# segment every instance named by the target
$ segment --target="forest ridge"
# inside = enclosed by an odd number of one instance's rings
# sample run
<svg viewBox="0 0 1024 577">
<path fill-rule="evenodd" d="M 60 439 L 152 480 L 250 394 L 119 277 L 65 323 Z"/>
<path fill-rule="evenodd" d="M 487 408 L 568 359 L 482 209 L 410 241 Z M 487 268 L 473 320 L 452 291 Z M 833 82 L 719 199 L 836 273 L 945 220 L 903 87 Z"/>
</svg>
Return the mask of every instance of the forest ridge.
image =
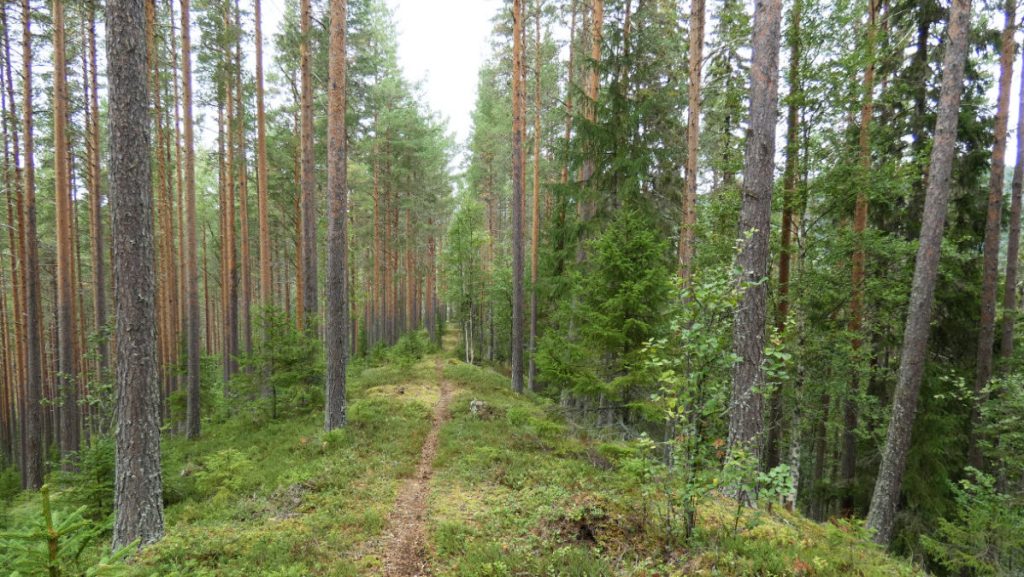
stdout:
<svg viewBox="0 0 1024 577">
<path fill-rule="evenodd" d="M 1015 135 L 1017 159 L 1005 159 L 1021 16 L 1016 1 L 859 0 L 852 2 L 789 0 L 507 0 L 495 16 L 467 142 L 457 144 L 398 65 L 395 17 L 383 0 L 285 0 L 280 29 L 265 38 L 261 0 L 11 0 L 0 5 L 0 136 L 3 140 L 0 254 L 0 529 L 0 559 L 18 574 L 96 574 L 154 570 L 159 574 L 243 574 L 271 569 L 190 556 L 206 546 L 189 536 L 189 525 L 280 513 L 279 500 L 390 510 L 337 538 L 347 566 L 312 568 L 310 553 L 272 574 L 502 575 L 863 574 L 1018 575 L 1024 562 L 1024 371 L 1015 342 L 1024 150 L 1024 81 Z M 329 481 L 297 463 L 292 478 L 276 467 L 298 454 L 326 470 L 349 458 L 352 467 Z M 856 551 L 856 561 L 805 545 L 810 534 Z M 293 505 L 297 533 L 318 531 L 326 520 Z M 521 525 L 501 513 L 512 503 L 529 503 Z M 473 495 L 458 516 L 437 502 Z M 889 564 L 869 540 L 915 565 Z"/>
</svg>

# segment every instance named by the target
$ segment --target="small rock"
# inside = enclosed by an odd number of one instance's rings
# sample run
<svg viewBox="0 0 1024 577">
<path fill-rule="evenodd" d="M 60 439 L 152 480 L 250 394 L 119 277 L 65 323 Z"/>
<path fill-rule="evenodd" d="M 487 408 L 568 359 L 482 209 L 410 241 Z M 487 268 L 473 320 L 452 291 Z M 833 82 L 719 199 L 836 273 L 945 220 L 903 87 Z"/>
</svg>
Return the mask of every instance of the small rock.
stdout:
<svg viewBox="0 0 1024 577">
<path fill-rule="evenodd" d="M 479 418 L 484 418 L 490 414 L 490 409 L 486 402 L 479 400 L 473 399 L 470 403 L 470 410 L 471 414 Z"/>
</svg>

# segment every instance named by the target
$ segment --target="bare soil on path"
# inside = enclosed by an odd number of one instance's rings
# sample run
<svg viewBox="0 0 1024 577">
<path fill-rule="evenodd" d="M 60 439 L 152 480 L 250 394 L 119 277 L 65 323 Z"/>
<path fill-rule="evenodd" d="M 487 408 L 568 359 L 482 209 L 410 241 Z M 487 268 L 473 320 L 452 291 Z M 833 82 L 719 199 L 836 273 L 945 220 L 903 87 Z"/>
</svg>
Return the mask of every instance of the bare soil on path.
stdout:
<svg viewBox="0 0 1024 577">
<path fill-rule="evenodd" d="M 449 406 L 452 394 L 451 385 L 442 379 L 442 362 L 438 359 L 437 366 L 438 379 L 441 384 L 441 396 L 433 409 L 432 426 L 422 448 L 420 459 L 414 476 L 406 480 L 400 488 L 392 511 L 389 517 L 382 544 L 384 576 L 389 577 L 424 577 L 430 575 L 425 534 L 431 478 L 433 474 L 433 464 L 437 452 L 440 430 L 449 417 Z"/>
</svg>

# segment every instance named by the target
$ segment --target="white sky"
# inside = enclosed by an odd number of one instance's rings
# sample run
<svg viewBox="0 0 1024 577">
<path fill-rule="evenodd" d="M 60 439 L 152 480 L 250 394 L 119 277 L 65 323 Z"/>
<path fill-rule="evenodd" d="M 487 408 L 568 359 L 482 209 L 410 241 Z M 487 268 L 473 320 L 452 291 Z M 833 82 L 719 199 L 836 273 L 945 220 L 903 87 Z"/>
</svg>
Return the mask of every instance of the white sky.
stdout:
<svg viewBox="0 0 1024 577">
<path fill-rule="evenodd" d="M 471 115 L 475 105 L 478 71 L 490 53 L 491 20 L 502 6 L 502 0 L 387 0 L 387 4 L 395 13 L 398 35 L 398 50 L 399 60 L 407 78 L 413 82 L 423 81 L 422 88 L 430 108 L 448 119 L 450 128 L 455 134 L 460 144 L 465 142 L 471 129 Z"/>
<path fill-rule="evenodd" d="M 413 83 L 421 82 L 422 91 L 430 108 L 449 121 L 449 129 L 454 133 L 459 144 L 465 143 L 471 129 L 471 116 L 475 103 L 478 70 L 490 54 L 491 19 L 496 15 L 502 4 L 502 0 L 386 0 L 386 4 L 394 13 L 398 35 L 398 57 L 406 79 Z M 272 40 L 283 18 L 285 0 L 263 0 L 265 65 L 272 62 L 274 49 Z"/>
</svg>

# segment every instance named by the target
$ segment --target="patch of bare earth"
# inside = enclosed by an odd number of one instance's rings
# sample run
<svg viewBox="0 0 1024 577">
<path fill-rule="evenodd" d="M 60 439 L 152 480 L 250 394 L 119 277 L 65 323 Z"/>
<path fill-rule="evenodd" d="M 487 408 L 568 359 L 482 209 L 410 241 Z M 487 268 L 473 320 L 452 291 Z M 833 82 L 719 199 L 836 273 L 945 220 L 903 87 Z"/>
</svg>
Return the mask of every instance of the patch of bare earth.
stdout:
<svg viewBox="0 0 1024 577">
<path fill-rule="evenodd" d="M 433 410 L 432 426 L 421 451 L 421 456 L 414 476 L 406 480 L 399 490 L 394 507 L 388 519 L 388 527 L 383 540 L 383 561 L 384 575 L 388 577 L 423 577 L 431 574 L 427 558 L 425 530 L 428 507 L 429 483 L 433 473 L 433 464 L 438 446 L 440 429 L 449 416 L 449 405 L 451 398 L 451 385 L 442 381 L 441 395 Z M 439 361 L 437 369 L 440 381 L 442 368 Z"/>
</svg>

